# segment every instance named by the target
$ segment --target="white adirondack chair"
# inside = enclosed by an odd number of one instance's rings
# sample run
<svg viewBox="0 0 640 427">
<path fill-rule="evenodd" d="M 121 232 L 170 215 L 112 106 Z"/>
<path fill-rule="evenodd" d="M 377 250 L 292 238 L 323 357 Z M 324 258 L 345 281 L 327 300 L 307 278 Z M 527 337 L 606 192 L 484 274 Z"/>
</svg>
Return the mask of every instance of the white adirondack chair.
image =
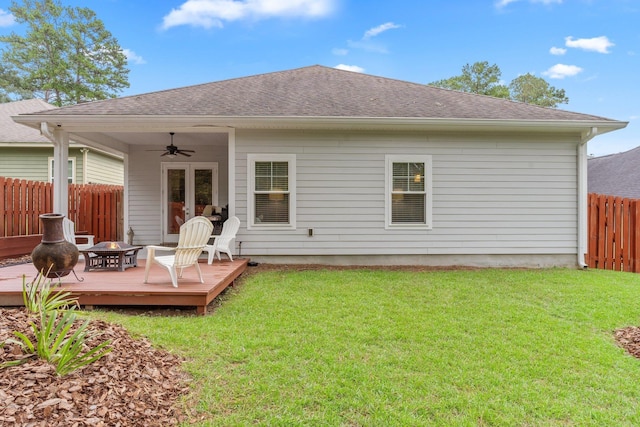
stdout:
<svg viewBox="0 0 640 427">
<path fill-rule="evenodd" d="M 204 250 L 208 252 L 208 264 L 212 264 L 215 254 L 221 261 L 221 252 L 226 254 L 232 262 L 233 260 L 231 247 L 231 243 L 235 238 L 240 226 L 240 221 L 235 215 L 225 221 L 220 235 L 214 236 L 214 241 L 212 245 L 206 245 Z"/>
<path fill-rule="evenodd" d="M 191 219 L 184 223 L 180 228 L 179 239 L 177 247 L 168 247 L 152 245 L 146 246 L 147 250 L 147 254 L 144 283 L 148 283 L 148 276 L 150 269 L 154 263 L 169 271 L 173 287 L 178 287 L 178 278 L 182 278 L 182 273 L 184 268 L 192 266 L 196 268 L 201 283 L 205 283 L 198 263 L 198 259 L 201 254 L 211 235 L 213 227 L 210 221 L 203 217 L 199 216 Z M 162 251 L 173 252 L 173 255 L 168 255 L 156 256 L 156 251 Z"/>
<path fill-rule="evenodd" d="M 75 223 L 66 217 L 63 220 L 63 232 L 65 240 L 70 242 L 77 246 L 79 250 L 84 250 L 90 248 L 94 245 L 94 235 L 85 235 L 75 236 Z M 87 243 L 77 243 L 77 238 L 87 239 Z"/>
</svg>

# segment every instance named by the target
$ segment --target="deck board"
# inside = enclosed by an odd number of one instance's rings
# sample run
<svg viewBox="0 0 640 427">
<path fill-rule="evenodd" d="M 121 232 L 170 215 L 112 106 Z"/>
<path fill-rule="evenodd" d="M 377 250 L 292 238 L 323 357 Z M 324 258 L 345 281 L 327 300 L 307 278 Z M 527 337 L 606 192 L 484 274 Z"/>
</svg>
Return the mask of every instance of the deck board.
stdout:
<svg viewBox="0 0 640 427">
<path fill-rule="evenodd" d="M 247 268 L 248 259 L 236 259 L 232 261 L 215 261 L 209 266 L 204 259 L 199 261 L 205 283 L 200 283 L 195 268 L 185 268 L 183 276 L 178 282 L 178 289 L 172 286 L 168 271 L 158 266 L 152 266 L 149 276 L 149 283 L 144 283 L 145 260 L 138 260 L 138 266 L 122 271 L 96 271 L 84 272 L 84 261 L 79 261 L 74 270 L 81 281 L 77 281 L 73 273 L 60 279 L 61 289 L 71 292 L 72 296 L 77 298 L 80 305 L 85 307 L 114 305 L 121 306 L 194 306 L 198 314 L 206 314 L 206 307 L 225 289 L 232 284 Z M 23 276 L 28 283 L 37 277 L 37 272 L 33 264 L 21 264 L 0 268 L 0 306 L 23 306 L 22 294 Z M 53 279 L 53 283 L 57 283 L 58 279 Z"/>
</svg>

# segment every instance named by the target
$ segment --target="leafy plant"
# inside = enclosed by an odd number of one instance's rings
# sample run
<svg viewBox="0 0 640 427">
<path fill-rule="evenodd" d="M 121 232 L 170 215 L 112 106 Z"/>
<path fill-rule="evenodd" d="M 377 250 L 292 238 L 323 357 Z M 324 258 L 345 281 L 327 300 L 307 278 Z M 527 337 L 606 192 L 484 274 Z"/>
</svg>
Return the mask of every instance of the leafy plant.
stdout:
<svg viewBox="0 0 640 427">
<path fill-rule="evenodd" d="M 89 332 L 89 319 L 74 329 L 77 316 L 74 310 L 77 306 L 77 301 L 70 297 L 70 292 L 59 292 L 53 293 L 51 289 L 51 280 L 45 282 L 40 274 L 28 287 L 23 278 L 23 300 L 28 311 L 35 314 L 37 321 L 29 322 L 35 337 L 33 341 L 24 333 L 17 331 L 13 331 L 18 340 L 8 340 L 19 345 L 28 353 L 33 354 L 55 365 L 57 374 L 62 376 L 88 365 L 96 361 L 112 350 L 108 347 L 109 341 L 105 341 L 83 353 L 87 340 L 95 335 Z M 18 365 L 29 359 L 24 359 L 3 363 L 0 368 Z"/>
<path fill-rule="evenodd" d="M 43 274 L 39 273 L 31 283 L 27 284 L 23 277 L 23 302 L 28 312 L 33 313 L 48 312 L 54 310 L 62 309 L 67 307 L 71 304 L 77 305 L 77 300 L 70 298 L 71 293 L 59 291 L 54 293 L 51 286 L 52 280 L 46 281 Z"/>
</svg>

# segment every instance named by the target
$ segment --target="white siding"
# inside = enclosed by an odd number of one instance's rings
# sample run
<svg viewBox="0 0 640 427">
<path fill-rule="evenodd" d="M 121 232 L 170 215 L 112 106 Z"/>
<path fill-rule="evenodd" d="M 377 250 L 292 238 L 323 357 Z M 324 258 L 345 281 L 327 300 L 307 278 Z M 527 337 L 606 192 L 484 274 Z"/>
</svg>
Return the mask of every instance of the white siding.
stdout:
<svg viewBox="0 0 640 427">
<path fill-rule="evenodd" d="M 160 157 L 160 152 L 150 152 L 146 150 L 156 147 L 140 146 L 132 146 L 129 154 L 128 189 L 128 201 L 129 225 L 135 233 L 134 240 L 135 244 L 142 245 L 162 243 L 161 190 L 161 162 L 167 161 L 165 157 Z M 219 145 L 211 146 L 185 146 L 180 148 L 197 150 L 197 154 L 192 159 L 197 162 L 217 162 L 219 174 L 219 204 L 223 206 L 228 203 L 228 162 L 227 147 Z M 176 158 L 176 162 L 186 162 L 188 158 Z"/>
<path fill-rule="evenodd" d="M 402 134 L 380 133 L 241 131 L 236 132 L 236 213 L 243 223 L 237 241 L 242 242 L 242 254 L 250 256 L 359 255 L 478 255 L 577 254 L 577 202 L 576 155 L 577 137 L 557 136 L 541 140 L 539 136 L 475 134 L 471 136 L 410 133 Z M 247 157 L 248 153 L 279 153 L 296 155 L 297 208 L 297 229 L 290 231 L 247 230 Z M 431 155 L 433 159 L 433 230 L 385 230 L 385 154 Z M 308 229 L 313 229 L 313 237 L 308 237 Z"/>
</svg>

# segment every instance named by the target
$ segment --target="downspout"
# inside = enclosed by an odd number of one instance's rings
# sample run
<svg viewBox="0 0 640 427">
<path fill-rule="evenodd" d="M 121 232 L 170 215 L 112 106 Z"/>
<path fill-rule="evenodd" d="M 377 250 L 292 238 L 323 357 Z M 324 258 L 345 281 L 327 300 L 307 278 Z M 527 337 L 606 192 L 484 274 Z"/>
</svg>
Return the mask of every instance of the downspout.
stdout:
<svg viewBox="0 0 640 427">
<path fill-rule="evenodd" d="M 587 173 L 588 169 L 587 154 L 587 142 L 597 135 L 598 131 L 597 127 L 592 127 L 589 131 L 583 134 L 580 142 L 577 148 L 577 168 L 578 202 L 578 252 L 577 256 L 578 265 L 585 270 L 588 267 L 585 261 L 587 250 L 588 235 L 587 212 L 588 186 L 588 177 Z"/>
</svg>

